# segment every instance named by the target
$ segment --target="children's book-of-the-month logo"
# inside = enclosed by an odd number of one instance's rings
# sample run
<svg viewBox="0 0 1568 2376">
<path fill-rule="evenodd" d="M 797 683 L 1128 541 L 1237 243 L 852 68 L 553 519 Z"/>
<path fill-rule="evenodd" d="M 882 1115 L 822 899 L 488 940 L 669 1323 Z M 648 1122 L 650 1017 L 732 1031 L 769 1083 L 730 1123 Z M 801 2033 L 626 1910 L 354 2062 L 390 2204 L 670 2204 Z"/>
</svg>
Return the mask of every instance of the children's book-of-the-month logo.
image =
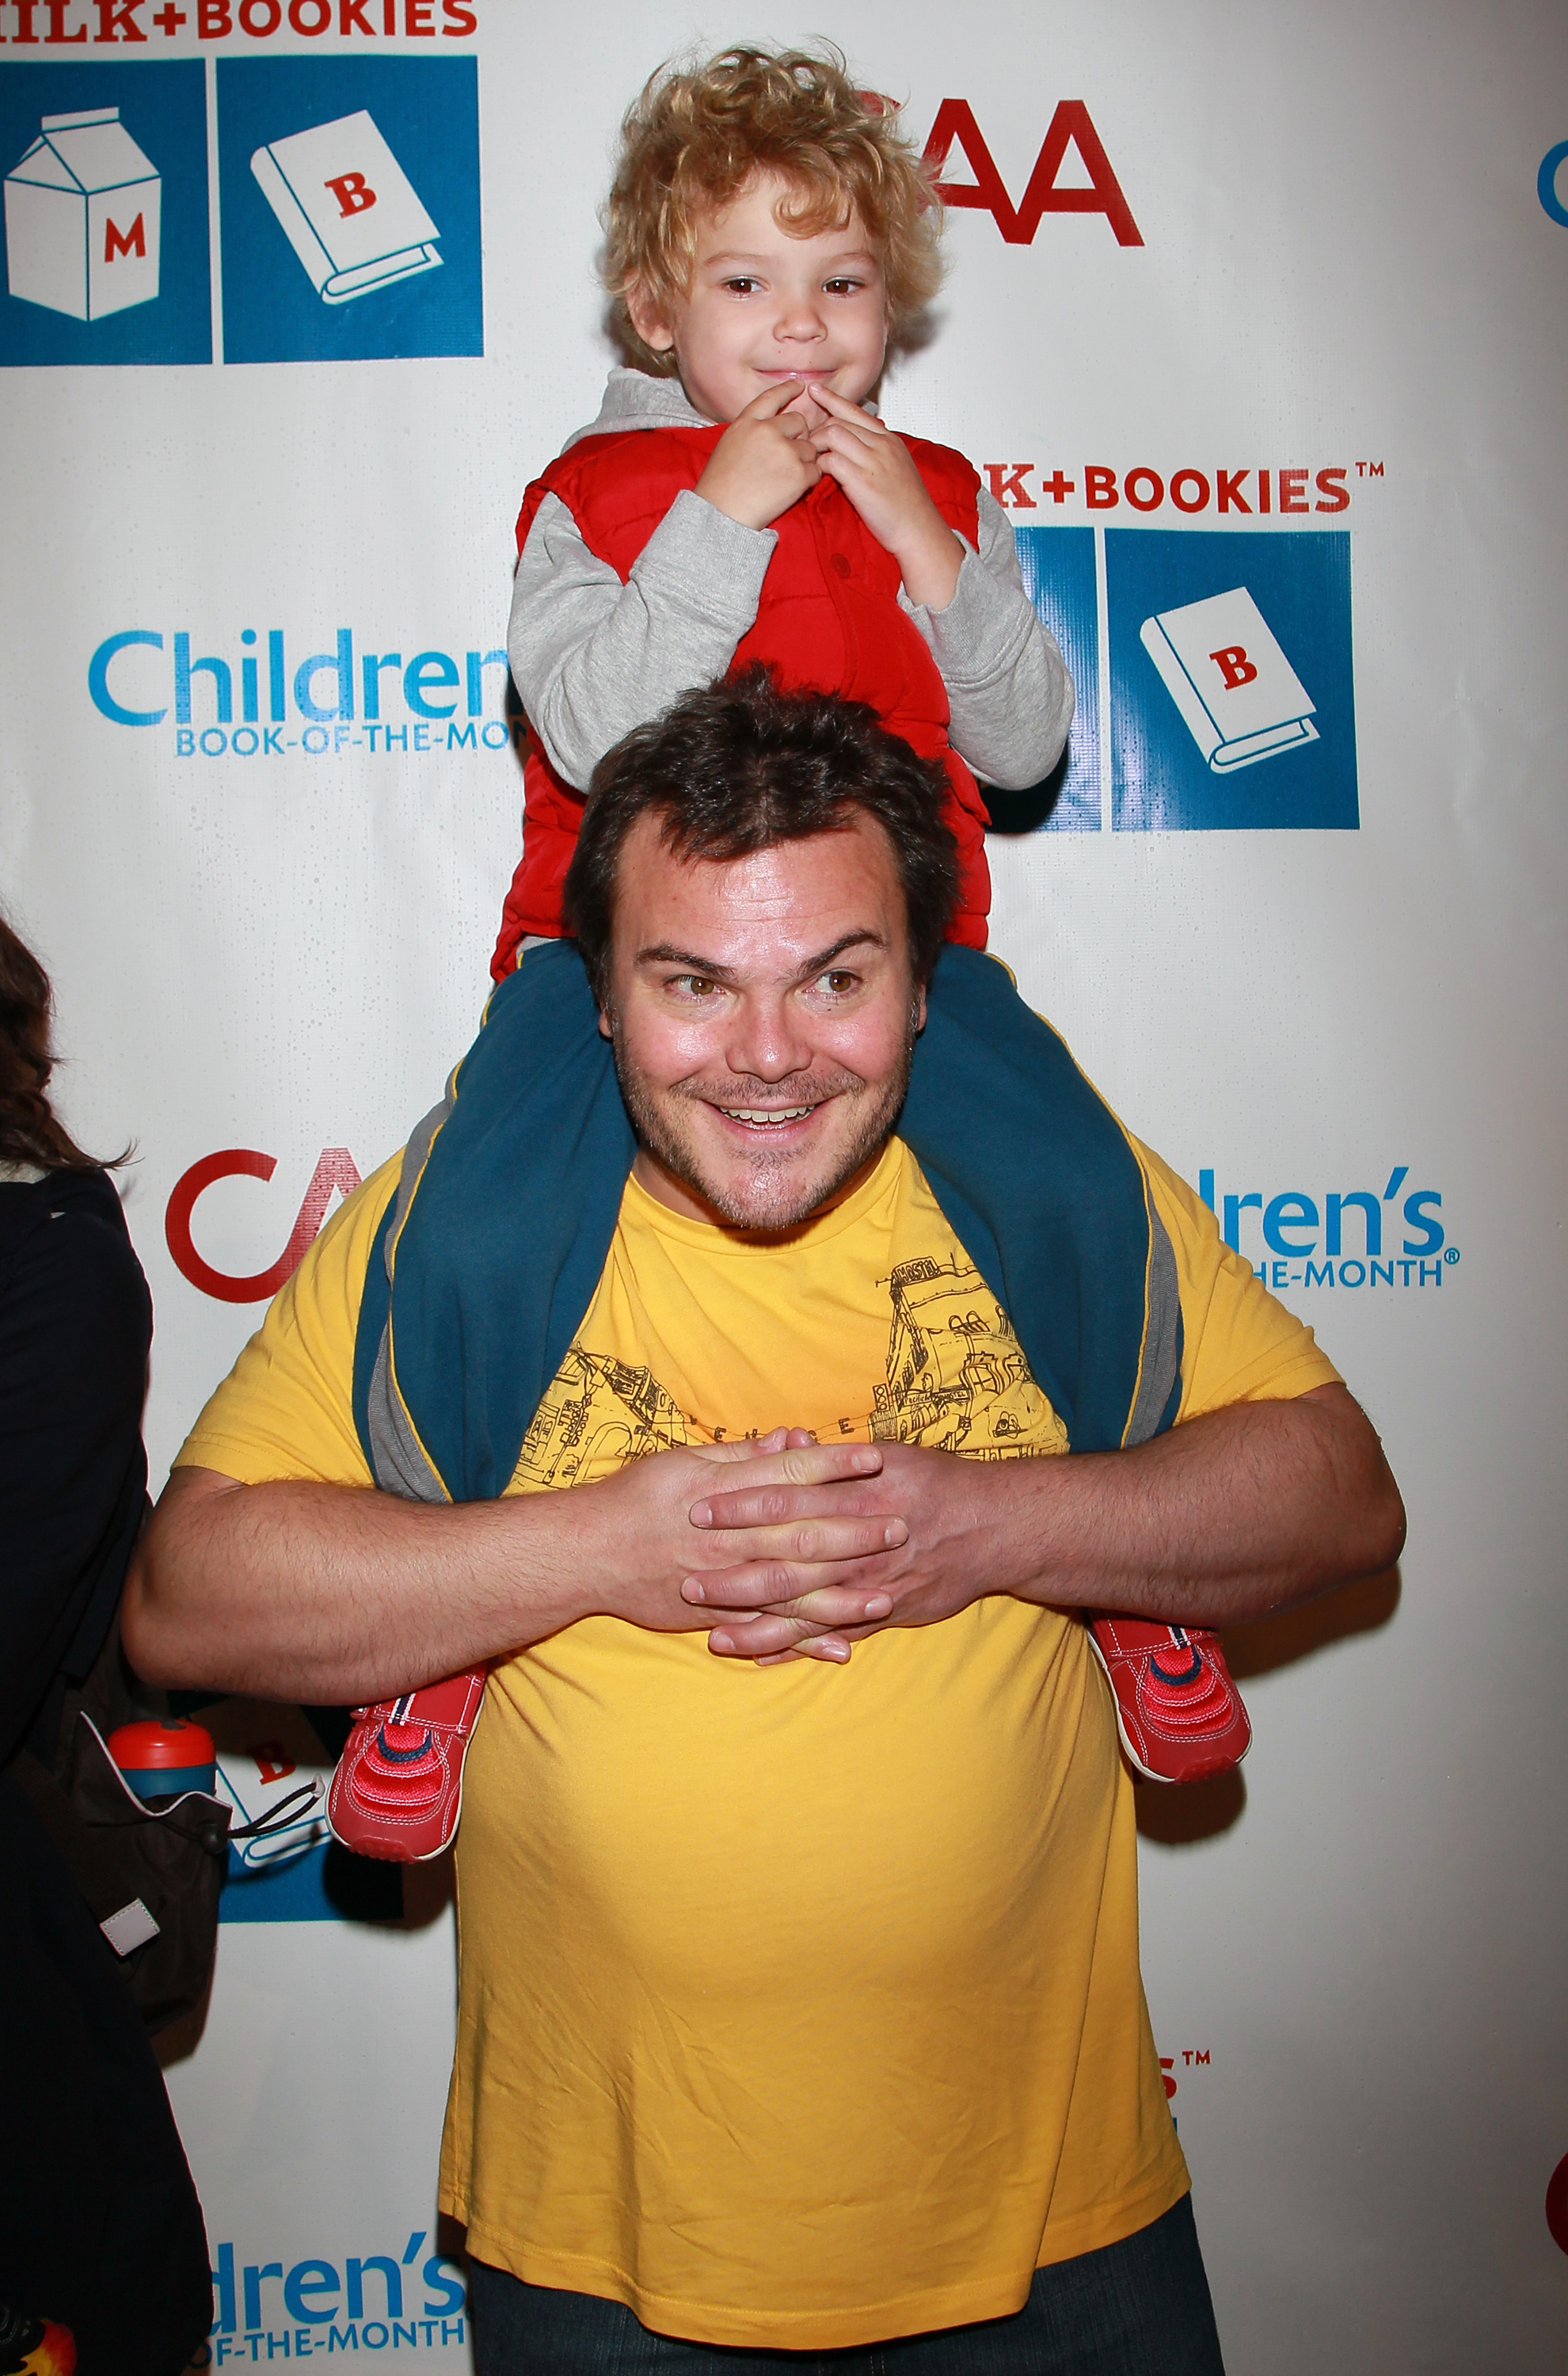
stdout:
<svg viewBox="0 0 1568 2376">
<path fill-rule="evenodd" d="M 197 2369 L 362 2351 L 460 2349 L 467 2363 L 467 2287 L 462 2267 L 425 2228 L 381 2238 L 387 2250 L 345 2254 L 331 2237 L 313 2239 L 314 2249 L 303 2256 L 232 2239 L 217 2244 L 212 2270 L 213 2316 L 209 2343 L 191 2364 Z"/>
<path fill-rule="evenodd" d="M 483 348 L 476 61 L 471 58 L 435 60 L 326 58 L 221 59 L 217 73 L 223 276 L 224 358 L 227 362 L 481 354 Z"/>
<path fill-rule="evenodd" d="M 212 360 L 205 70 L 198 60 L 154 65 L 28 65 L 0 77 L 0 160 L 5 165 L 6 297 L 0 303 L 0 364 L 208 362 Z"/>
<path fill-rule="evenodd" d="M 220 196 L 223 362 L 250 362 L 482 354 L 483 339 L 476 61 L 339 56 L 220 59 L 214 83 L 219 191 L 208 192 L 208 84 L 202 63 L 27 65 L 0 77 L 0 161 L 6 168 L 6 291 L 0 313 L 0 364 L 208 362 L 213 360 L 208 213 Z"/>
</svg>

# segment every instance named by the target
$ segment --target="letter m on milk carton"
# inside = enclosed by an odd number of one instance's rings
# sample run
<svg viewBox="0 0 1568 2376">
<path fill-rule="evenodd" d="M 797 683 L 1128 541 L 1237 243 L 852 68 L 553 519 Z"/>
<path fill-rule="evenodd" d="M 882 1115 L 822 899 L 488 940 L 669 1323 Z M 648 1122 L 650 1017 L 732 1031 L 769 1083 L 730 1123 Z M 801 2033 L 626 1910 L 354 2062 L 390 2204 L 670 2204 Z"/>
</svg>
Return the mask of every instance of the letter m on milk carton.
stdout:
<svg viewBox="0 0 1568 2376">
<path fill-rule="evenodd" d="M 157 299 L 160 284 L 160 175 L 119 120 L 118 107 L 42 116 L 39 137 L 5 181 L 5 209 L 8 286 L 11 295 L 87 322 Z"/>
</svg>

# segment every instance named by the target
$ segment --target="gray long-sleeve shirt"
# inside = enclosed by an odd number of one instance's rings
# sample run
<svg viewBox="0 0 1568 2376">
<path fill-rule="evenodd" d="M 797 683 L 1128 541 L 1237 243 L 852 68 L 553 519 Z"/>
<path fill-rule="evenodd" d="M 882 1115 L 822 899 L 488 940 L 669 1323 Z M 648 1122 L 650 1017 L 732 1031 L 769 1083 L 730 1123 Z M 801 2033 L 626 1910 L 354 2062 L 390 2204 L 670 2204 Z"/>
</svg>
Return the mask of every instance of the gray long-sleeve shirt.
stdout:
<svg viewBox="0 0 1568 2376">
<path fill-rule="evenodd" d="M 588 548 L 566 505 L 548 493 L 539 507 L 519 558 L 508 631 L 510 666 L 526 710 L 559 775 L 583 788 L 603 753 L 686 690 L 723 676 L 755 617 L 777 535 L 746 528 L 690 491 L 683 491 L 648 540 L 625 580 Z M 1040 782 L 1060 756 L 1073 716 L 1074 691 L 1059 649 L 1026 595 L 1011 529 L 1000 505 L 982 489 L 979 497 L 979 549 L 967 544 L 954 597 L 940 612 L 912 604 L 900 588 L 899 601 L 931 651 L 949 693 L 951 743 L 981 780 L 1009 790 Z M 571 439 L 631 428 L 707 426 L 676 382 L 619 368 L 612 372 L 600 416 Z"/>
</svg>

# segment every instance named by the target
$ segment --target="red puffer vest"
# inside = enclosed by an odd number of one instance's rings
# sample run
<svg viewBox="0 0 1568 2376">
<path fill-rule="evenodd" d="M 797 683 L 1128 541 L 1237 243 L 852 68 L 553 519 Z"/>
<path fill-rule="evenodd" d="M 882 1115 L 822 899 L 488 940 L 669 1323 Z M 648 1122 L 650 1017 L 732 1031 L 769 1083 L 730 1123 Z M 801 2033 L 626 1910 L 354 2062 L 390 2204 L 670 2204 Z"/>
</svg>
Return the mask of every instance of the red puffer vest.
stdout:
<svg viewBox="0 0 1568 2376">
<path fill-rule="evenodd" d="M 960 901 L 947 937 L 970 947 L 985 947 L 991 885 L 983 841 L 986 812 L 975 778 L 947 741 L 948 699 L 939 671 L 920 634 L 897 603 L 900 569 L 861 520 L 835 480 L 826 477 L 773 524 L 779 540 L 768 566 L 756 622 L 736 649 L 731 671 L 760 659 L 786 687 L 816 687 L 866 702 L 921 754 L 944 760 L 950 787 L 944 814 L 958 842 Z M 724 430 L 719 425 L 625 431 L 580 440 L 529 488 L 517 527 L 519 552 L 547 492 L 565 504 L 590 551 L 615 568 L 623 580 L 681 490 L 694 488 Z M 508 894 L 492 969 L 498 981 L 512 969 L 525 934 L 560 935 L 562 886 L 576 842 L 584 795 L 555 773 L 533 734 L 526 761 L 524 852 Z M 923 440 L 905 440 L 941 516 L 972 545 L 978 544 L 977 475 L 956 452 Z"/>
</svg>

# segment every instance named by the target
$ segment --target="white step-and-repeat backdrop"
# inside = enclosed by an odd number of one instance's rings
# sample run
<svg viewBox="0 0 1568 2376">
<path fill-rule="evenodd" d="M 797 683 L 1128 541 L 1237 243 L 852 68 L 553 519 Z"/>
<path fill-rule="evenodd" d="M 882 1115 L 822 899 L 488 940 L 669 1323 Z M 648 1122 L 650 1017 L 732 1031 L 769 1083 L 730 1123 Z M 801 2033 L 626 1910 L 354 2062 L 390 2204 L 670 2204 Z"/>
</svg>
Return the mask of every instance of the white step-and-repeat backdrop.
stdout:
<svg viewBox="0 0 1568 2376">
<path fill-rule="evenodd" d="M 1568 19 L 1546 0 L 1040 7 L 846 0 L 829 22 L 780 4 L 760 24 L 623 1 L 6 0 L 0 6 L 6 566 L 0 591 L 0 834 L 6 905 L 58 983 L 64 1110 L 89 1146 L 139 1145 L 125 1193 L 159 1318 L 148 1430 L 155 1477 L 327 1209 L 400 1140 L 472 1033 L 521 806 L 502 649 L 519 493 L 597 398 L 610 360 L 592 261 L 615 121 L 648 69 L 686 42 L 831 34 L 947 163 L 951 271 L 933 340 L 888 378 L 889 418 L 970 454 L 1013 517 L 1038 601 L 1070 653 L 1081 707 L 1050 821 L 1015 801 L 994 844 L 994 942 L 1128 1120 L 1203 1188 L 1230 1238 L 1318 1331 L 1384 1432 L 1412 1515 L 1403 1572 L 1233 1641 L 1257 1728 L 1244 1777 L 1181 1798 L 1144 1791 L 1145 1973 L 1234 2371 L 1555 2370 L 1568 2353 L 1568 2047 L 1563 1955 L 1562 934 L 1565 882 L 1562 398 L 1568 379 Z M 453 2010 L 453 1945 L 445 1879 L 357 1869 L 310 1844 L 231 1879 L 210 2014 L 168 2073 L 214 2246 L 216 2364 L 383 2353 L 409 2370 L 468 2368 L 463 2277 L 433 2206 Z M 221 1716 L 228 1786 L 248 1807 L 327 1759 L 327 1719 L 239 1705 Z M 1246 742 L 1182 663 L 1218 653 L 1224 691 L 1246 691 Z"/>
</svg>

